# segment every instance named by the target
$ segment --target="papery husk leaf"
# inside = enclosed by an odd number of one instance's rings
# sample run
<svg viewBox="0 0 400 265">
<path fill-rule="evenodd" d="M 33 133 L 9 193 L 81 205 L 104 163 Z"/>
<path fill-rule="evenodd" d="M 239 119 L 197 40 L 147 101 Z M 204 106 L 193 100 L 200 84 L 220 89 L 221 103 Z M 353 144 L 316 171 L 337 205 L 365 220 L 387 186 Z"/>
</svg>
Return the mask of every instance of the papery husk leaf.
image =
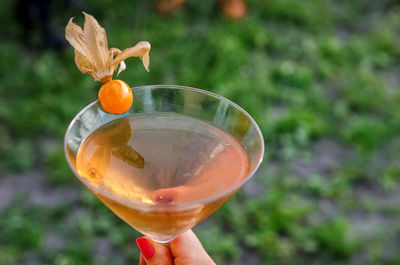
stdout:
<svg viewBox="0 0 400 265">
<path fill-rule="evenodd" d="M 115 57 L 113 64 L 116 68 L 121 62 L 130 57 L 140 57 L 147 72 L 148 70 L 149 72 L 148 66 L 149 68 L 149 53 L 151 48 L 150 43 L 145 41 L 142 41 L 137 43 L 134 47 L 128 48 L 122 51 L 119 55 Z"/>
<path fill-rule="evenodd" d="M 91 64 L 87 58 L 87 57 L 83 55 L 77 50 L 75 50 L 75 62 L 79 70 L 83 73 L 87 73 L 91 74 L 92 72 Z"/>
<path fill-rule="evenodd" d="M 94 17 L 84 12 L 85 19 L 83 31 L 81 27 L 73 23 L 73 18 L 70 19 L 66 27 L 65 32 L 66 39 L 75 48 L 75 61 L 78 68 L 82 73 L 88 73 L 96 80 L 105 83 L 111 80 L 114 72 L 119 65 L 118 74 L 127 68 L 126 67 L 124 60 L 130 57 L 140 57 L 146 70 L 148 71 L 149 59 L 150 43 L 144 41 L 137 43 L 134 47 L 126 49 L 122 51 L 116 48 L 108 49 L 108 44 L 106 32 L 98 23 Z"/>
<path fill-rule="evenodd" d="M 150 62 L 149 52 L 150 50 L 149 51 L 143 54 L 140 58 L 142 61 L 145 68 L 148 73 L 149 71 L 149 69 L 148 69 Z"/>
<path fill-rule="evenodd" d="M 73 22 L 73 18 L 70 19 L 66 27 L 65 34 L 67 41 L 76 49 L 75 57 L 75 61 L 80 71 L 84 73 L 89 73 L 96 81 L 106 82 L 112 79 L 114 69 L 112 65 L 112 58 L 109 54 L 108 49 L 107 38 L 104 30 L 91 15 L 84 13 L 85 17 L 84 30 Z"/>
<path fill-rule="evenodd" d="M 117 74 L 117 76 L 123 71 L 126 69 L 126 65 L 124 61 L 121 61 L 119 67 Z"/>
<path fill-rule="evenodd" d="M 82 29 L 77 25 L 73 22 L 73 18 L 71 18 L 68 23 L 65 30 L 65 36 L 67 40 L 71 45 L 76 50 L 83 55 L 87 56 L 90 52 L 85 40 Z M 92 65 L 92 58 L 88 58 L 89 61 Z"/>
<path fill-rule="evenodd" d="M 101 79 L 112 74 L 115 68 L 112 67 L 112 61 L 110 61 L 107 38 L 105 30 L 98 23 L 94 17 L 84 12 L 85 19 L 83 32 L 86 42 L 89 47 L 90 55 L 93 58 L 92 63 L 93 71 L 99 79 Z"/>
<path fill-rule="evenodd" d="M 110 56 L 113 58 L 121 53 L 121 50 L 117 48 L 113 48 L 115 47 L 111 48 L 110 47 L 109 52 Z"/>
</svg>

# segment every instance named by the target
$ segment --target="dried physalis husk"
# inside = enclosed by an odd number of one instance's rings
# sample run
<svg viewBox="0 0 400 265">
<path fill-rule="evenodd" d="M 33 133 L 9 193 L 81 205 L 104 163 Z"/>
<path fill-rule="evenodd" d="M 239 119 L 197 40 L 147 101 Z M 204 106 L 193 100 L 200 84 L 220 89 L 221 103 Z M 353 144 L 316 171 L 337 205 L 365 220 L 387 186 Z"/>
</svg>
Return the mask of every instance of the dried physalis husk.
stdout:
<svg viewBox="0 0 400 265">
<path fill-rule="evenodd" d="M 66 39 L 75 48 L 75 61 L 77 66 L 82 73 L 88 73 L 96 80 L 105 83 L 111 80 L 114 72 L 119 65 L 118 74 L 127 68 L 126 67 L 124 60 L 130 57 L 139 57 L 142 61 L 145 68 L 148 72 L 149 61 L 150 43 L 145 41 L 138 42 L 134 47 L 128 48 L 122 51 L 116 48 L 108 48 L 107 36 L 105 30 L 98 23 L 94 17 L 84 12 L 85 19 L 83 31 L 81 27 L 72 22 L 73 18 L 70 19 L 66 27 L 65 32 Z"/>
<path fill-rule="evenodd" d="M 117 148 L 112 150 L 112 155 L 116 158 L 121 160 L 137 168 L 141 168 L 142 169 L 144 168 L 144 164 L 145 162 L 143 157 L 132 147 L 128 145 L 126 146 Z"/>
</svg>

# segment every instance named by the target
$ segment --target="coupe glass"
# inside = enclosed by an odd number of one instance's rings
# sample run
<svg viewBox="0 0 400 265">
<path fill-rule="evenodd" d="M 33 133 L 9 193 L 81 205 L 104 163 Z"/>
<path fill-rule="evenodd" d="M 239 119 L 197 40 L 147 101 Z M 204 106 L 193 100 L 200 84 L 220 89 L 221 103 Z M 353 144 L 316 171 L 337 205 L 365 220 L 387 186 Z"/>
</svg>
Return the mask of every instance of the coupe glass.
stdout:
<svg viewBox="0 0 400 265">
<path fill-rule="evenodd" d="M 132 88 L 134 99 L 131 109 L 125 113 L 118 115 L 109 114 L 102 109 L 98 101 L 93 102 L 80 111 L 70 123 L 65 136 L 64 147 L 67 160 L 73 172 L 84 185 L 90 190 L 109 208 L 118 216 L 134 228 L 155 241 L 162 243 L 166 243 L 188 230 L 203 220 L 215 211 L 253 176 L 261 163 L 264 152 L 264 142 L 260 129 L 252 117 L 236 104 L 229 100 L 211 92 L 189 87 L 165 85 L 153 85 Z M 90 134 L 107 123 L 117 119 L 128 118 L 139 114 L 177 114 L 205 121 L 231 134 L 242 146 L 247 154 L 249 161 L 249 169 L 245 178 L 241 181 L 224 189 L 217 194 L 210 192 L 209 196 L 200 200 L 192 200 L 167 204 L 158 204 L 135 201 L 127 199 L 90 184 L 86 179 L 79 174 L 76 165 L 76 156 L 81 145 Z"/>
</svg>

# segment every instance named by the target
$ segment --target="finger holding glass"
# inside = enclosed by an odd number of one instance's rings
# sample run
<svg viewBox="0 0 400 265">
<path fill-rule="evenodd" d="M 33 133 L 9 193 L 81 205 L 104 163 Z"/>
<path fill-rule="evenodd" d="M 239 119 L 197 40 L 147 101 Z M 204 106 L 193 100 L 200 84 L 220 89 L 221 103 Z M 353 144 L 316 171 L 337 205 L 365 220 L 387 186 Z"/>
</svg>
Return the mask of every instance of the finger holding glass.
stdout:
<svg viewBox="0 0 400 265">
<path fill-rule="evenodd" d="M 195 265 L 215 265 L 215 263 L 204 249 L 201 243 L 193 232 L 190 230 L 176 238 L 169 243 L 169 246 L 163 245 L 150 240 L 145 237 L 138 238 L 136 241 L 141 251 L 139 265 L 184 265 L 188 264 Z"/>
</svg>

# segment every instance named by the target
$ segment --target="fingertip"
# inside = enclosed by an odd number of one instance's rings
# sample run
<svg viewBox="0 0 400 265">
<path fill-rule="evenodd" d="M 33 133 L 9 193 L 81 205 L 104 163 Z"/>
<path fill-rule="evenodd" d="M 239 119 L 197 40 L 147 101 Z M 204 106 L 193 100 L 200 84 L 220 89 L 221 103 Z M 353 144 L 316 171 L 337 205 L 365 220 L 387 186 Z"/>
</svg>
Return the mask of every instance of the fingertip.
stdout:
<svg viewBox="0 0 400 265">
<path fill-rule="evenodd" d="M 145 237 L 141 237 L 141 238 L 136 239 L 137 244 L 141 252 L 140 265 L 172 265 L 173 263 L 171 254 L 169 248 L 150 239 Z"/>
<path fill-rule="evenodd" d="M 155 253 L 155 251 L 152 245 L 145 237 L 141 237 L 136 239 L 136 242 L 141 252 L 141 253 L 144 257 L 147 260 L 153 257 Z"/>
</svg>

